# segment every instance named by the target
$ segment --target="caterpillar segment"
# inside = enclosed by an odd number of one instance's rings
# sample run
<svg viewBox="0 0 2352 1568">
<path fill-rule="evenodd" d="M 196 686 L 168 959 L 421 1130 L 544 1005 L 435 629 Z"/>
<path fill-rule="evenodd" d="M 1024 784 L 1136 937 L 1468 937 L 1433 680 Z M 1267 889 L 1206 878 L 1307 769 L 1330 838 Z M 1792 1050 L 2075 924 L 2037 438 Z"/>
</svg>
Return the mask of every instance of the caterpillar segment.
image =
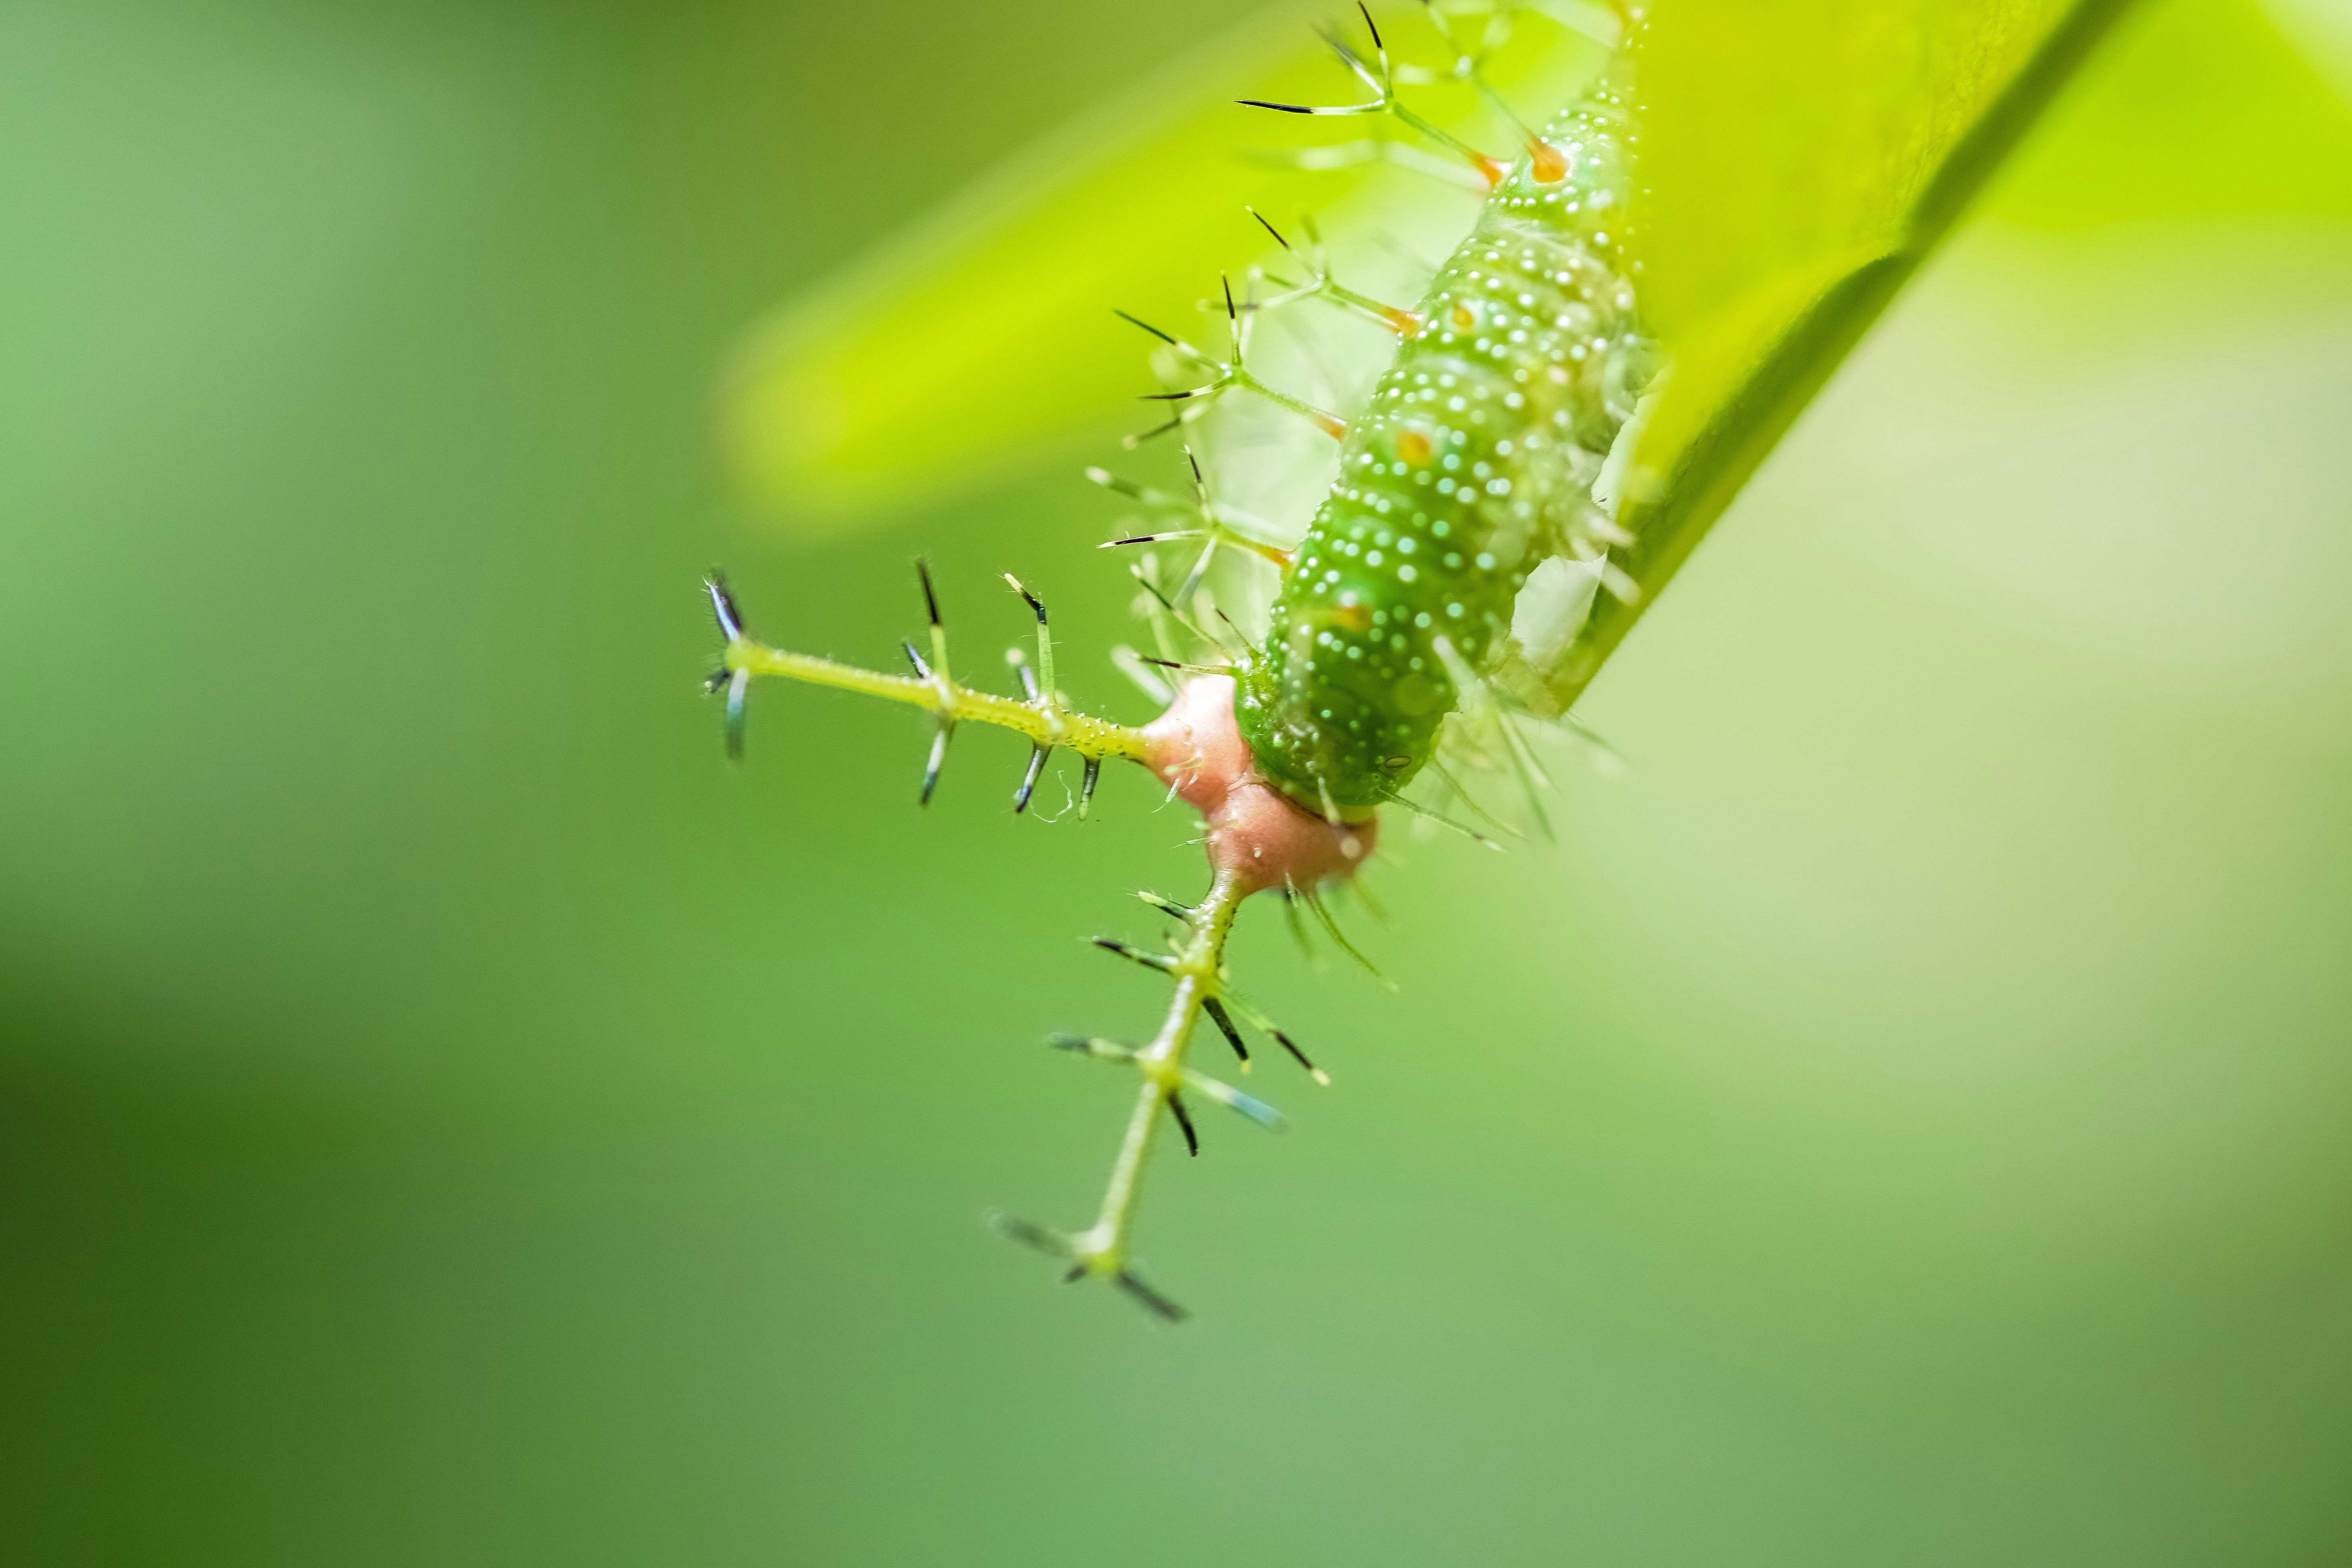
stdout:
<svg viewBox="0 0 2352 1568">
<path fill-rule="evenodd" d="M 1108 759 L 1139 764 L 1202 816 L 1210 886 L 1195 905 L 1139 894 L 1177 928 L 1163 952 L 1102 936 L 1095 946 L 1168 980 L 1172 991 L 1157 1031 L 1141 1044 L 1077 1034 L 1054 1037 L 1056 1048 L 1136 1074 L 1138 1091 L 1093 1223 L 1071 1232 L 992 1214 L 994 1229 L 1061 1262 L 1066 1279 L 1105 1281 L 1169 1321 L 1186 1313 L 1136 1272 L 1136 1218 L 1152 1153 L 1165 1126 L 1199 1153 L 1198 1106 L 1217 1106 L 1274 1131 L 1280 1113 L 1189 1059 L 1204 1019 L 1250 1073 L 1249 1028 L 1271 1039 L 1320 1085 L 1329 1077 L 1231 984 L 1225 951 L 1241 907 L 1253 893 L 1275 893 L 1303 945 L 1309 915 L 1339 949 L 1362 961 L 1326 907 L 1324 889 L 1353 879 L 1379 841 L 1379 807 L 1392 804 L 1490 846 L 1515 834 L 1475 800 L 1450 763 L 1517 776 L 1544 832 L 1543 771 L 1519 728 L 1560 717 L 1543 678 L 1571 643 L 1595 592 L 1631 592 L 1609 554 L 1630 542 L 1615 521 L 1617 493 L 1655 357 L 1639 322 L 1625 229 L 1633 132 L 1626 49 L 1578 103 L 1531 131 L 1486 86 L 1481 62 L 1508 30 L 1509 8 L 1496 6 L 1470 43 L 1432 5 L 1453 64 L 1441 73 L 1397 67 L 1367 11 L 1370 58 L 1333 32 L 1326 39 L 1370 99 L 1334 108 L 1257 102 L 1290 115 L 1374 116 L 1418 133 L 1468 167 L 1488 195 L 1474 228 L 1412 307 L 1394 306 L 1338 284 L 1310 220 L 1301 247 L 1253 210 L 1298 277 L 1250 273 L 1242 301 L 1223 282 L 1227 359 L 1120 311 L 1156 341 L 1159 367 L 1200 379 L 1157 395 L 1171 416 L 1127 444 L 1184 429 L 1224 395 L 1245 392 L 1298 415 L 1339 444 L 1339 475 L 1295 547 L 1270 523 L 1218 498 L 1190 446 L 1191 496 L 1157 490 L 1095 468 L 1087 476 L 1148 513 L 1103 546 L 1145 552 L 1131 566 L 1159 657 L 1114 648 L 1113 660 L 1168 706 L 1151 723 L 1130 727 L 1075 711 L 1057 690 L 1049 616 L 1040 596 L 1006 577 L 1036 618 L 1036 656 L 1010 655 L 1021 698 L 983 691 L 956 679 L 929 568 L 917 563 L 928 621 L 927 650 L 905 644 L 911 675 L 884 674 L 773 647 L 752 638 L 722 579 L 707 585 L 725 650 L 709 689 L 725 694 L 730 752 L 740 755 L 749 683 L 771 676 L 853 690 L 925 709 L 935 723 L 920 795 L 929 801 L 957 725 L 971 721 L 1016 731 L 1033 748 L 1013 800 L 1024 811 L 1049 755 L 1065 749 L 1083 761 L 1082 817 Z M 1397 354 L 1363 410 L 1349 420 L 1269 385 L 1246 368 L 1251 325 L 1266 312 L 1313 300 L 1378 321 L 1396 334 Z M 1496 103 L 1526 148 L 1507 164 L 1431 125 L 1398 97 L 1401 81 L 1467 81 Z M 1247 637 L 1214 602 L 1209 578 L 1221 560 L 1279 573 L 1265 634 Z M 1160 549 L 1182 554 L 1172 592 L 1160 574 Z M 1437 784 L 1413 799 L 1404 790 L 1425 772 Z M 1494 835 L 1448 814 L 1455 805 Z"/>
</svg>

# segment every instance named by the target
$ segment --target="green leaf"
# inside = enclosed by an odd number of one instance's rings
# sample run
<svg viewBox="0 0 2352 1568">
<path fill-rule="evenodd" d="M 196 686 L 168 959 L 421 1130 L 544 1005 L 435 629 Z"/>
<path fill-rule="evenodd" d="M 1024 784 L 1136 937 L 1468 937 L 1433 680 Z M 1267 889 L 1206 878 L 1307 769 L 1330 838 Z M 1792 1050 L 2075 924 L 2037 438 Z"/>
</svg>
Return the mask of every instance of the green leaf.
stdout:
<svg viewBox="0 0 2352 1568">
<path fill-rule="evenodd" d="M 1988 194 L 1984 216 L 2002 223 L 2052 232 L 2186 219 L 2352 217 L 2352 105 L 2254 0 L 2167 0 L 2116 37 L 2054 109 L 2030 153 Z"/>
<path fill-rule="evenodd" d="M 1731 0 L 1696 5 L 1660 4 L 1641 75 L 1646 129 L 1637 205 L 1645 310 L 1673 367 L 1642 432 L 1626 525 L 1638 542 L 1621 560 L 1639 596 L 1601 601 L 1551 686 L 1563 707 L 1575 699 L 1827 378 L 1937 245 L 2128 4 L 2128 0 Z"/>
<path fill-rule="evenodd" d="M 832 284 L 784 307 L 741 355 L 726 403 L 729 445 L 753 493 L 798 529 L 851 526 L 904 503 L 947 495 L 1059 445 L 1097 441 L 1144 423 L 1142 338 L 1110 314 L 1122 308 L 1180 334 L 1200 336 L 1218 271 L 1276 257 L 1241 209 L 1246 201 L 1279 218 L 1312 207 L 1336 239 L 1429 221 L 1440 252 L 1469 226 L 1471 199 L 1388 165 L 1310 174 L 1272 167 L 1252 153 L 1358 137 L 1369 121 L 1265 116 L 1232 105 L 1239 96 L 1340 103 L 1359 94 L 1294 14 L 1286 12 L 1228 38 L 1076 122 Z M 1673 373 L 1644 419 L 1627 521 L 1639 542 L 1619 561 L 1641 592 L 1630 603 L 1602 598 L 1551 681 L 1562 707 L 1575 699 L 1840 363 L 1976 198 L 2120 17 L 2129 0 L 1657 0 L 1639 78 L 1646 111 L 1637 216 L 1644 310 L 1667 346 Z M 2352 115 L 2250 0 L 2174 0 L 2133 30 L 2127 69 L 2102 71 L 2066 112 L 2078 122 L 1996 206 L 2010 221 L 2047 228 L 2234 213 L 2341 215 L 2352 210 Z M 1573 28 L 1529 24 L 1495 63 L 1495 74 L 1530 119 L 1565 100 L 1596 63 L 1596 48 Z M 1416 99 L 1441 125 L 1503 152 L 1508 134 L 1469 93 L 1439 87 Z M 1391 47 L 1430 61 L 1425 26 L 1390 25 Z"/>
</svg>

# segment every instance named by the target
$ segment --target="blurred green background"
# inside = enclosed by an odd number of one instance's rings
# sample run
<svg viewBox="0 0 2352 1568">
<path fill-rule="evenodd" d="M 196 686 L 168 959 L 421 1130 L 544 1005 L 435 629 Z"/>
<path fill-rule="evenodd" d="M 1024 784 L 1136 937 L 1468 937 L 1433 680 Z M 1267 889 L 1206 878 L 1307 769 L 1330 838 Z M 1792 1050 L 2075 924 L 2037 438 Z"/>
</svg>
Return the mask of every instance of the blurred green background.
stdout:
<svg viewBox="0 0 2352 1568">
<path fill-rule="evenodd" d="M 1497 858 L 1397 832 L 1370 943 L 1402 990 L 1307 968 L 1260 911 L 1238 961 L 1339 1079 L 1324 1094 L 1266 1065 L 1291 1137 L 1205 1125 L 1206 1158 L 1158 1172 L 1143 1235 L 1151 1276 L 1200 1315 L 1172 1332 L 987 1236 L 987 1205 L 1066 1224 L 1090 1214 L 1129 1090 L 1039 1048 L 1049 1028 L 1141 1029 L 1160 998 L 1077 939 L 1152 930 L 1125 890 L 1198 882 L 1185 824 L 1122 776 L 1087 825 L 1009 817 L 1018 742 L 968 736 L 929 814 L 913 809 L 922 722 L 819 692 L 757 692 L 746 768 L 721 762 L 695 574 L 727 561 L 761 633 L 874 662 L 918 624 L 907 559 L 926 550 L 975 658 L 1021 632 L 1004 567 L 1053 594 L 1078 698 L 1139 718 L 1099 650 L 1128 635 L 1101 498 L 1058 465 L 822 548 L 738 522 L 709 457 L 713 374 L 743 325 L 1036 135 L 1247 13 L 1245 0 L 1015 6 L 18 0 L 1 7 L 0 573 L 0 1552 L 29 1563 L 2324 1563 L 2352 1557 L 2352 184 L 2343 7 L 2166 0 L 2130 22 L 1979 215 L 1848 367 L 1594 689 L 1583 710 L 1633 769 L 1566 780 L 1561 846 Z"/>
</svg>

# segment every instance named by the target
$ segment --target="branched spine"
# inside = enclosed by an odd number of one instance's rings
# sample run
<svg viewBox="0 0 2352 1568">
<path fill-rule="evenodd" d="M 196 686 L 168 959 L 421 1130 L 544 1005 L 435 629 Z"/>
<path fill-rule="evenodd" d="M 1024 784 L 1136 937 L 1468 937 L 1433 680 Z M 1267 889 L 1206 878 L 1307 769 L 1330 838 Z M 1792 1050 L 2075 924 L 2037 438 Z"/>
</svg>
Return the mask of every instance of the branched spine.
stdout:
<svg viewBox="0 0 2352 1568">
<path fill-rule="evenodd" d="M 927 569 L 919 567 L 929 616 L 931 655 L 929 660 L 907 644 L 914 676 L 892 675 L 771 647 L 750 637 L 724 582 L 714 574 L 706 584 L 726 647 L 710 687 L 729 692 L 730 734 L 740 733 L 742 692 L 751 677 L 772 676 L 859 692 L 922 708 L 935 714 L 940 725 L 925 782 L 924 799 L 929 798 L 946 742 L 956 723 L 967 720 L 1014 731 L 1029 739 L 1040 753 L 1060 745 L 1077 752 L 1087 763 L 1089 797 L 1096 771 L 1105 756 L 1147 763 L 1150 744 L 1142 731 L 1069 710 L 1051 683 L 1054 659 L 1044 606 L 1033 595 L 1013 584 L 1038 616 L 1038 666 L 1047 678 L 1020 700 L 977 689 L 953 680 L 946 660 L 946 637 Z"/>
<path fill-rule="evenodd" d="M 1139 1049 L 1092 1038 L 1057 1037 L 1055 1045 L 1135 1068 L 1143 1079 L 1106 1188 L 1096 1223 L 1087 1231 L 1066 1236 L 1003 1215 L 991 1216 L 1001 1233 L 1070 1262 L 1067 1279 L 1108 1279 L 1170 1321 L 1185 1317 L 1183 1309 L 1144 1284 L 1132 1268 L 1132 1237 L 1146 1169 L 1164 1113 L 1180 1126 L 1195 1153 L 1198 1142 L 1180 1094 L 1188 1089 L 1272 1131 L 1283 1125 L 1277 1111 L 1253 1097 L 1186 1067 L 1186 1057 L 1203 1014 L 1219 1015 L 1225 948 L 1240 905 L 1252 889 L 1239 875 L 1221 872 L 1201 905 L 1181 913 L 1188 931 L 1183 949 L 1169 961 L 1151 961 L 1121 944 L 1100 942 L 1108 949 L 1163 970 L 1176 983 L 1167 1013 L 1154 1040 Z"/>
</svg>

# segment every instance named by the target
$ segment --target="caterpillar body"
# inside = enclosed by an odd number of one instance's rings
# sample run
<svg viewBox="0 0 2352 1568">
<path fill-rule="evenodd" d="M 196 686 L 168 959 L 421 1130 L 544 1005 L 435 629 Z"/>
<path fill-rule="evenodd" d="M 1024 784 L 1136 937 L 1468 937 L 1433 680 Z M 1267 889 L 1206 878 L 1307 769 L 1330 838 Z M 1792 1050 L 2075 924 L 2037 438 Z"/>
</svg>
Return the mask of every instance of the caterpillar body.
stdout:
<svg viewBox="0 0 2352 1568">
<path fill-rule="evenodd" d="M 1013 806 L 1024 810 L 1051 752 L 1074 751 L 1085 764 L 1079 815 L 1089 807 L 1104 758 L 1141 763 L 1203 816 L 1212 886 L 1196 905 L 1142 895 L 1180 926 L 1165 952 L 1097 937 L 1096 945 L 1169 977 L 1175 991 L 1157 1034 L 1140 1045 L 1081 1035 L 1055 1037 L 1059 1047 L 1135 1070 L 1142 1082 L 1093 1226 L 1067 1233 L 995 1215 L 996 1228 L 1065 1262 L 1066 1279 L 1112 1281 L 1163 1319 L 1184 1315 L 1133 1268 L 1136 1208 L 1159 1131 L 1171 1125 L 1199 1152 L 1191 1104 L 1213 1103 L 1271 1129 L 1282 1121 L 1271 1106 L 1192 1067 L 1187 1053 L 1204 1018 L 1250 1068 L 1243 1025 L 1265 1033 L 1324 1084 L 1298 1042 L 1238 994 L 1223 963 L 1227 939 L 1243 901 L 1269 890 L 1312 912 L 1344 948 L 1320 891 L 1352 876 L 1377 842 L 1379 806 L 1392 802 L 1427 812 L 1401 793 L 1440 750 L 1452 714 L 1559 716 L 1543 678 L 1569 648 L 1595 591 L 1632 591 L 1608 552 L 1630 542 L 1614 521 L 1614 492 L 1657 356 L 1641 327 L 1627 220 L 1636 127 L 1631 77 L 1642 16 L 1634 10 L 1604 73 L 1579 101 L 1525 136 L 1527 154 L 1507 165 L 1466 148 L 1399 104 L 1385 47 L 1367 12 L 1378 71 L 1335 37 L 1329 41 L 1375 100 L 1327 112 L 1388 113 L 1465 157 L 1489 190 L 1474 228 L 1410 311 L 1379 304 L 1318 278 L 1311 289 L 1391 328 L 1402 345 L 1351 426 L 1260 383 L 1245 367 L 1248 316 L 1225 297 L 1235 342 L 1229 363 L 1146 327 L 1213 380 L 1170 395 L 1179 429 L 1231 390 L 1248 390 L 1307 416 L 1341 441 L 1338 478 L 1292 550 L 1236 533 L 1201 493 L 1195 526 L 1170 536 L 1208 540 L 1198 563 L 1172 593 L 1139 570 L 1158 616 L 1181 624 L 1226 658 L 1217 668 L 1157 658 L 1189 677 L 1152 724 L 1127 727 L 1071 710 L 1056 687 L 1049 617 L 1043 601 L 1008 576 L 1038 623 L 1035 661 L 1015 658 L 1024 695 L 1002 697 L 957 681 L 931 577 L 919 563 L 929 626 L 928 646 L 904 645 L 910 674 L 887 675 L 777 648 L 753 639 L 723 581 L 706 585 L 726 647 L 709 689 L 725 693 L 730 749 L 739 752 L 747 690 L 755 676 L 780 676 L 900 700 L 931 711 L 936 727 L 921 795 L 929 801 L 956 724 L 967 720 L 1016 730 L 1034 745 Z M 1208 633 L 1207 566 L 1221 546 L 1283 566 L 1262 641 L 1244 652 Z M 1475 60 L 1457 52 L 1457 74 L 1477 82 Z"/>
<path fill-rule="evenodd" d="M 1593 577 L 1561 568 L 1541 582 L 1524 625 L 1550 619 L 1534 650 L 1511 639 L 1515 605 L 1546 559 L 1593 568 L 1619 539 L 1601 482 L 1655 358 L 1638 323 L 1628 225 L 1629 82 L 1622 51 L 1597 88 L 1543 128 L 1540 153 L 1521 160 L 1489 196 L 1473 232 L 1440 272 L 1415 313 L 1419 323 L 1345 438 L 1339 480 L 1317 513 L 1283 582 L 1267 636 L 1240 689 L 1240 725 L 1261 770 L 1310 809 L 1360 809 L 1392 798 L 1430 757 L 1465 671 L 1485 675 L 1499 660 L 1555 652 L 1574 606 L 1564 603 Z"/>
</svg>

